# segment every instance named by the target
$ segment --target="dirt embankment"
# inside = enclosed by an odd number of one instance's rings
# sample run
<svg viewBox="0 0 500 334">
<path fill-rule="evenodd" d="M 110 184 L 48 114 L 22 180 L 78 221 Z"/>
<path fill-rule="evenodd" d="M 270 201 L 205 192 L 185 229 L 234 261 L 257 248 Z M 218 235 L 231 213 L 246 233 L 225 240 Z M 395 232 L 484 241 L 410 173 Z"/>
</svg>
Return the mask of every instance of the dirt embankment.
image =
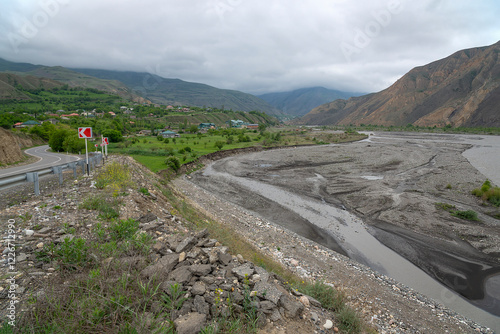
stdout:
<svg viewBox="0 0 500 334">
<path fill-rule="evenodd" d="M 39 139 L 34 139 L 30 136 L 26 134 L 22 133 L 15 133 L 11 131 L 0 128 L 0 165 L 6 164 L 10 164 L 18 162 L 24 159 L 25 157 L 22 151 L 23 148 L 30 147 L 44 143 Z"/>
</svg>

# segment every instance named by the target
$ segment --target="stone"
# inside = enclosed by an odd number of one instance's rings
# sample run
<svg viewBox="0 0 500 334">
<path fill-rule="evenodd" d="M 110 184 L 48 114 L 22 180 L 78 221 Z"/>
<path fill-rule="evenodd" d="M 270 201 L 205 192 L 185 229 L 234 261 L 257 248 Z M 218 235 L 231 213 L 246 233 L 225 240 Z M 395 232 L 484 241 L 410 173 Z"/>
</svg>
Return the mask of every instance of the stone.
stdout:
<svg viewBox="0 0 500 334">
<path fill-rule="evenodd" d="M 260 277 L 260 281 L 267 282 L 268 282 L 270 275 L 266 270 L 261 267 L 255 267 L 255 271 Z"/>
<path fill-rule="evenodd" d="M 67 238 L 69 242 L 70 241 L 74 238 L 74 235 L 70 234 L 65 234 L 63 235 L 57 239 L 53 241 L 55 245 L 56 244 L 57 244 L 65 242 L 65 241 Z"/>
<path fill-rule="evenodd" d="M 200 295 L 196 295 L 193 300 L 193 304 L 195 311 L 201 314 L 205 314 L 208 315 L 210 311 L 210 307 L 208 303 L 206 301 L 204 297 Z"/>
<path fill-rule="evenodd" d="M 34 234 L 34 230 L 27 230 L 29 229 L 25 230 L 25 235 L 28 236 L 32 236 Z"/>
<path fill-rule="evenodd" d="M 249 263 L 247 263 L 243 265 L 232 269 L 232 273 L 241 280 L 245 279 L 245 278 L 249 279 L 254 273 L 254 270 L 251 264 Z"/>
<path fill-rule="evenodd" d="M 311 320 L 313 323 L 317 323 L 319 321 L 319 317 L 317 313 L 315 312 L 311 312 Z"/>
<path fill-rule="evenodd" d="M 194 283 L 192 287 L 191 292 L 194 295 L 201 295 L 205 294 L 206 290 L 206 284 L 200 281 L 198 281 Z"/>
<path fill-rule="evenodd" d="M 212 249 L 212 250 L 209 254 L 209 260 L 210 264 L 213 264 L 219 261 L 219 250 L 217 249 Z"/>
<path fill-rule="evenodd" d="M 206 314 L 202 314 L 197 312 L 192 312 L 194 313 L 189 313 L 174 320 L 175 327 L 178 334 L 195 334 L 200 332 L 205 325 L 206 321 Z"/>
<path fill-rule="evenodd" d="M 24 253 L 19 253 L 16 257 L 16 262 L 18 262 L 18 263 L 26 261 L 27 257 L 28 256 Z"/>
<path fill-rule="evenodd" d="M 332 328 L 333 326 L 333 322 L 330 320 L 326 320 L 325 325 L 324 323 L 323 328 L 327 329 L 327 330 Z"/>
<path fill-rule="evenodd" d="M 284 308 L 285 317 L 294 318 L 300 315 L 304 309 L 304 305 L 301 303 L 295 300 L 291 297 L 287 295 L 281 295 L 280 299 L 279 300 L 279 305 Z"/>
<path fill-rule="evenodd" d="M 206 238 L 207 237 L 209 233 L 207 228 L 205 228 L 195 234 L 195 238 L 198 239 Z"/>
<path fill-rule="evenodd" d="M 260 298 L 271 301 L 272 302 L 276 305 L 277 305 L 281 298 L 283 293 L 274 285 L 266 282 L 260 281 L 255 284 L 255 285 L 253 289 L 257 294 Z"/>
<path fill-rule="evenodd" d="M 308 300 L 307 296 L 301 296 L 299 300 L 305 307 L 309 307 L 310 305 L 309 298 Z"/>
<path fill-rule="evenodd" d="M 193 265 L 189 266 L 189 269 L 194 275 L 199 276 L 205 276 L 209 274 L 212 270 L 212 266 L 209 264 L 196 264 L 198 265 Z"/>
<path fill-rule="evenodd" d="M 181 283 L 185 283 L 189 282 L 193 275 L 191 271 L 189 270 L 189 266 L 183 266 L 173 270 L 168 276 L 168 279 L 177 282 Z"/>
<path fill-rule="evenodd" d="M 219 253 L 219 260 L 222 264 L 227 265 L 232 261 L 232 255 L 227 253 Z"/>
<path fill-rule="evenodd" d="M 242 255 L 241 254 L 237 254 L 237 256 L 236 256 L 238 261 L 241 263 L 244 263 L 244 259 Z"/>
<path fill-rule="evenodd" d="M 197 240 L 193 237 L 188 237 L 183 240 L 176 246 L 175 251 L 176 253 L 187 252 L 195 245 L 196 241 Z"/>
<path fill-rule="evenodd" d="M 135 219 L 141 223 L 148 223 L 153 221 L 157 219 L 157 216 L 150 212 L 142 216 L 137 219 Z"/>
<path fill-rule="evenodd" d="M 320 302 L 314 298 L 308 295 L 304 295 L 308 300 L 310 304 L 316 307 L 321 307 L 321 302 Z"/>
<path fill-rule="evenodd" d="M 151 278 L 154 276 L 161 277 L 165 276 L 177 265 L 179 256 L 173 253 L 172 254 L 168 254 L 159 259 L 157 262 L 147 267 L 141 271 L 141 276 L 147 278 Z"/>
<path fill-rule="evenodd" d="M 183 262 L 186 258 L 186 254 L 185 252 L 181 252 L 179 255 L 179 259 L 178 260 L 179 262 Z"/>
<path fill-rule="evenodd" d="M 44 243 L 42 242 L 39 243 L 35 246 L 39 249 L 40 249 L 44 247 Z"/>
</svg>

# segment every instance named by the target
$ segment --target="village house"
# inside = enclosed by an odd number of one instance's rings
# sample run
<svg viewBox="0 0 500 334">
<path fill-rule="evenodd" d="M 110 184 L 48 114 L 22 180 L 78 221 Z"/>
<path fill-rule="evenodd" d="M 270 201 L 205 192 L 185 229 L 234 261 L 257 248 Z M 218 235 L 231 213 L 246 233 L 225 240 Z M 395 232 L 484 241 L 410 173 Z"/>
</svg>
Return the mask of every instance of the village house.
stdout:
<svg viewBox="0 0 500 334">
<path fill-rule="evenodd" d="M 202 130 L 216 129 L 216 125 L 213 123 L 200 123 L 198 127 L 199 130 L 204 131 Z"/>
<path fill-rule="evenodd" d="M 162 132 L 160 134 L 158 134 L 164 138 L 176 138 L 181 136 L 178 133 L 168 130 Z"/>
</svg>

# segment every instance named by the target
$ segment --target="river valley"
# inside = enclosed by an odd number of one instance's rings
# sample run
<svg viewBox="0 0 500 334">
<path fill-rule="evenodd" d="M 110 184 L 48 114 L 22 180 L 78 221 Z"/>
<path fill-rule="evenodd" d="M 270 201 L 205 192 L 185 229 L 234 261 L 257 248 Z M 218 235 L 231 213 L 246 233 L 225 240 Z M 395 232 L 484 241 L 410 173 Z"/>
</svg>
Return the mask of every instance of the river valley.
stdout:
<svg viewBox="0 0 500 334">
<path fill-rule="evenodd" d="M 475 136 L 410 133 L 371 133 L 367 140 L 355 143 L 274 150 L 241 155 L 221 160 L 192 175 L 191 181 L 214 194 L 261 216 L 285 228 L 387 275 L 459 313 L 500 332 L 500 221 L 491 216 L 498 213 L 498 208 L 482 205 L 482 201 L 471 194 L 471 190 L 480 186 L 488 177 L 496 186 L 500 184 L 499 162 L 500 152 L 500 138 L 489 136 Z M 453 217 L 448 211 L 440 209 L 439 203 L 454 205 L 457 210 L 472 210 L 478 213 L 480 221 L 476 222 Z"/>
</svg>

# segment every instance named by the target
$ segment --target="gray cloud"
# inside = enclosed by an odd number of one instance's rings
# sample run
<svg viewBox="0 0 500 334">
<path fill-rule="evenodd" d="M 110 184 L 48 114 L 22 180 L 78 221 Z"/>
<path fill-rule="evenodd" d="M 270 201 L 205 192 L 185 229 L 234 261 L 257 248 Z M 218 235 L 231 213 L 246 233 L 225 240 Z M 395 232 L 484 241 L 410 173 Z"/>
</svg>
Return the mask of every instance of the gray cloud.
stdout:
<svg viewBox="0 0 500 334">
<path fill-rule="evenodd" d="M 340 0 L 289 1 L 197 0 L 174 1 L 156 0 L 130 1 L 116 0 L 51 0 L 31 1 L 22 2 L 4 1 L 0 6 L 0 27 L 5 33 L 0 36 L 0 56 L 9 60 L 51 65 L 151 72 L 166 77 L 205 83 L 221 88 L 235 89 L 255 93 L 287 90 L 311 86 L 323 86 L 335 89 L 362 92 L 371 92 L 384 89 L 412 68 L 444 57 L 461 49 L 492 44 L 500 39 L 500 5 L 493 0 L 474 2 L 462 0 L 413 1 L 407 0 L 356 1 Z"/>
</svg>

